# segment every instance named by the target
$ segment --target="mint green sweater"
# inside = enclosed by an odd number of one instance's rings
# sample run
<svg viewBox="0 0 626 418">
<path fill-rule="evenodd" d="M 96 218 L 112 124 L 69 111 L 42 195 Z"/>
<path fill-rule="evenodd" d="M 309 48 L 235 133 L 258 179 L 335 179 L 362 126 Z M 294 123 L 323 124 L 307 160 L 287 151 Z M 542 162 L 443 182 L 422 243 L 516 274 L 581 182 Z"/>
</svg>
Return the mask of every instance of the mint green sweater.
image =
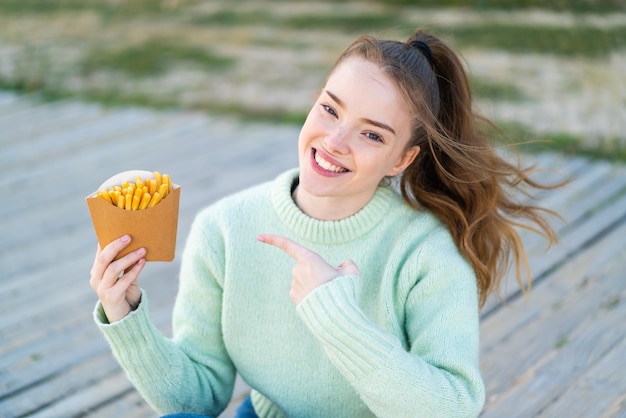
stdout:
<svg viewBox="0 0 626 418">
<path fill-rule="evenodd" d="M 479 369 L 479 336 L 477 292 L 474 272 L 459 253 L 445 227 L 430 213 L 410 209 L 392 189 L 380 187 L 368 205 L 356 214 L 342 221 L 322 221 L 309 218 L 296 207 L 290 193 L 299 171 L 292 170 L 267 183 L 227 197 L 199 213 L 191 229 L 182 258 L 179 289 L 173 314 L 173 338 L 166 338 L 153 326 L 148 317 L 148 298 L 144 293 L 139 307 L 122 320 L 109 325 L 100 305 L 95 308 L 94 317 L 126 374 L 147 401 L 160 413 L 193 412 L 216 416 L 228 405 L 237 372 L 252 388 L 253 405 L 260 417 L 473 417 L 479 414 L 484 401 L 484 388 Z M 289 298 L 294 260 L 282 251 L 256 240 L 259 232 L 287 236 L 321 255 L 332 266 L 352 258 L 362 274 L 340 277 L 317 288 L 296 306 Z"/>
</svg>

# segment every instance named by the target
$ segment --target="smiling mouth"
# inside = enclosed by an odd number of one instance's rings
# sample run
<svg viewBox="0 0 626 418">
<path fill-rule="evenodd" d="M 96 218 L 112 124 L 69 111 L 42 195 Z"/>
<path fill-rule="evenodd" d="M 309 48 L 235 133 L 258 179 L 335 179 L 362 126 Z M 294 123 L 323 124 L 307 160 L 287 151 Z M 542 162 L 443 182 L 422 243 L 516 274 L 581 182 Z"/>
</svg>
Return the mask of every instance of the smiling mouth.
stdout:
<svg viewBox="0 0 626 418">
<path fill-rule="evenodd" d="M 314 158 L 317 165 L 324 169 L 324 170 L 336 173 L 341 173 L 348 172 L 349 170 L 345 168 L 337 166 L 333 164 L 322 158 L 322 156 L 316 151 L 318 150 L 313 150 Z"/>
</svg>

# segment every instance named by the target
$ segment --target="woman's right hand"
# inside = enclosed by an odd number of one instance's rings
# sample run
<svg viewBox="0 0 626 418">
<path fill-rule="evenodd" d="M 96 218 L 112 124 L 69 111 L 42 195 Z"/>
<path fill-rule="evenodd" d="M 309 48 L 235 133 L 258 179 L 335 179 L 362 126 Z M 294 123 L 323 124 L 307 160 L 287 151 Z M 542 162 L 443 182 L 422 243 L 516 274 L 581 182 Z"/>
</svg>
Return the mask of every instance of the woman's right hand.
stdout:
<svg viewBox="0 0 626 418">
<path fill-rule="evenodd" d="M 124 317 L 138 306 L 141 298 L 141 291 L 138 281 L 138 276 L 145 265 L 145 249 L 141 248 L 132 252 L 117 260 L 113 261 L 119 252 L 130 244 L 131 238 L 128 234 L 110 243 L 103 249 L 98 248 L 91 271 L 90 285 L 95 291 L 99 298 L 109 322 L 112 323 Z"/>
</svg>

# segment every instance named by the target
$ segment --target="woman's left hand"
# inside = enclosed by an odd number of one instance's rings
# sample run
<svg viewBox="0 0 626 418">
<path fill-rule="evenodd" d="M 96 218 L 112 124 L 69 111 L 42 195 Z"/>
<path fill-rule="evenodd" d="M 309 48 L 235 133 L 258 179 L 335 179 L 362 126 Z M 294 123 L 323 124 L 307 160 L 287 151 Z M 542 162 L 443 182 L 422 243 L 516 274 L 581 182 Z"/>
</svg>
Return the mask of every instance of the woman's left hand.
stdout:
<svg viewBox="0 0 626 418">
<path fill-rule="evenodd" d="M 282 250 L 296 260 L 296 264 L 293 269 L 293 276 L 290 297 L 297 305 L 312 291 L 319 286 L 338 277 L 351 274 L 360 275 L 358 267 L 350 260 L 345 261 L 337 267 L 331 266 L 318 254 L 285 237 L 267 234 L 261 234 L 256 238 L 260 241 L 274 246 Z"/>
</svg>

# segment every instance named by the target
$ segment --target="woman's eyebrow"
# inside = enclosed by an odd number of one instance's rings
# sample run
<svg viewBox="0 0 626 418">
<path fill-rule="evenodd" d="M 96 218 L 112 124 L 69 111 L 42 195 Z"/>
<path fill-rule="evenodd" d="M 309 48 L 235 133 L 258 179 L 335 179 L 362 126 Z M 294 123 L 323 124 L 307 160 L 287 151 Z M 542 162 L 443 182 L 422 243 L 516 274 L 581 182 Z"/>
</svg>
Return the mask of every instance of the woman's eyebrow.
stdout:
<svg viewBox="0 0 626 418">
<path fill-rule="evenodd" d="M 394 135 L 397 135 L 394 129 L 388 125 L 384 123 L 380 122 L 367 118 L 362 118 L 363 121 L 367 123 L 378 127 L 386 130 L 390 132 Z M 345 108 L 344 102 L 331 92 L 327 90 L 324 90 L 327 95 L 331 97 L 331 99 L 337 103 L 340 108 Z"/>
</svg>

